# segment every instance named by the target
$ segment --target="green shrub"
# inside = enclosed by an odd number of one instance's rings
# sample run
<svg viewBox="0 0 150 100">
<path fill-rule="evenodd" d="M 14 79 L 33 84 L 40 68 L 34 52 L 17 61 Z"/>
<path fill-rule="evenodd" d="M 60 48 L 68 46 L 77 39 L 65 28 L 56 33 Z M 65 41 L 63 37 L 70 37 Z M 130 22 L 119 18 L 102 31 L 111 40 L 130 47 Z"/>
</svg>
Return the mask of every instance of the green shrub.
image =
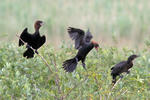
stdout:
<svg viewBox="0 0 150 100">
<path fill-rule="evenodd" d="M 78 65 L 76 70 L 72 73 L 66 73 L 62 68 L 62 62 L 65 60 L 70 58 L 74 56 L 76 52 L 72 47 L 70 48 L 64 44 L 59 48 L 61 49 L 56 50 L 50 45 L 42 47 L 39 51 L 40 55 L 44 57 L 48 63 L 52 71 L 51 73 L 48 68 L 40 57 L 37 55 L 32 59 L 27 59 L 21 56 L 25 50 L 25 47 L 17 47 L 17 44 L 13 43 L 5 44 L 1 45 L 0 52 L 0 96 L 1 100 L 18 99 L 25 100 L 23 99 L 48 100 L 52 100 L 59 99 L 64 96 L 66 96 L 65 100 L 86 100 L 91 99 L 95 100 L 102 99 L 108 99 L 109 94 L 110 95 L 109 99 L 112 100 L 116 99 L 121 100 L 129 99 L 127 100 L 140 99 L 138 100 L 146 99 L 150 99 L 150 86 L 149 88 L 150 82 L 150 55 L 147 49 L 136 53 L 141 55 L 139 58 L 135 60 L 135 64 L 131 71 L 131 73 L 123 78 L 111 92 L 112 85 L 111 84 L 112 79 L 110 75 L 110 68 L 121 60 L 125 60 L 131 54 L 135 53 L 135 51 L 126 48 L 120 49 L 112 47 L 103 48 L 99 49 L 98 53 L 93 49 L 87 57 L 86 61 L 87 67 L 87 71 L 85 71 L 80 62 Z M 58 85 L 57 83 L 58 80 Z"/>
</svg>

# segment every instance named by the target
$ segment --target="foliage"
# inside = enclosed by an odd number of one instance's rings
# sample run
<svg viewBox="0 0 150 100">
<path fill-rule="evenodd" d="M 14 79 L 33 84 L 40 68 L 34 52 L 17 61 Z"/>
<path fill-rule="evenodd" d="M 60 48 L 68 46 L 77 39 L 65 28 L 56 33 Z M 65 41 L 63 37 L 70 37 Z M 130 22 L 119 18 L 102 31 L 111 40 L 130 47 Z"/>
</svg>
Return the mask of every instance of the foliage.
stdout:
<svg viewBox="0 0 150 100">
<path fill-rule="evenodd" d="M 121 37 L 125 37 L 132 42 L 137 42 L 142 41 L 139 43 L 142 43 L 145 37 L 149 32 L 150 22 L 149 24 L 150 14 L 149 16 L 150 8 L 150 0 L 114 0 L 58 0 L 54 0 L 56 1 L 50 0 L 12 0 L 14 1 L 6 0 L 1 0 L 0 7 L 0 19 L 2 19 L 0 22 L 0 39 L 5 40 L 9 39 L 10 40 L 14 39 L 14 34 L 17 33 L 21 33 L 25 27 L 29 27 L 29 32 L 33 33 L 33 24 L 35 20 L 40 19 L 44 21 L 45 23 L 44 27 L 42 27 L 41 32 L 42 34 L 46 34 L 52 39 L 48 40 L 53 43 L 55 39 L 64 38 L 64 34 L 65 34 L 67 30 L 65 29 L 69 26 L 72 26 L 80 28 L 87 30 L 89 27 L 91 31 L 91 32 L 99 38 L 106 38 L 110 41 L 113 33 L 115 33 L 117 39 Z M 55 37 L 54 39 L 52 38 Z M 120 38 L 123 39 L 125 38 Z"/>
<path fill-rule="evenodd" d="M 42 47 L 39 51 L 40 55 L 44 57 L 49 64 L 53 72 L 50 72 L 45 64 L 37 54 L 33 59 L 27 59 L 21 56 L 25 50 L 25 47 L 18 48 L 16 43 L 11 43 L 9 44 L 5 44 L 1 45 L 0 50 L 0 99 L 3 100 L 15 99 L 16 100 L 23 100 L 25 99 L 30 100 L 34 99 L 35 100 L 54 100 L 58 99 L 62 100 L 62 96 L 64 100 L 94 100 L 103 99 L 101 100 L 107 99 L 110 93 L 110 100 L 146 100 L 150 99 L 150 86 L 149 88 L 150 82 L 150 55 L 148 50 L 146 47 L 144 50 L 137 52 L 130 50 L 126 48 L 120 49 L 114 47 L 100 48 L 97 54 L 96 50 L 92 50 L 89 54 L 86 60 L 87 68 L 87 72 L 82 68 L 81 63 L 79 63 L 75 72 L 71 73 L 66 73 L 62 68 L 62 62 L 65 60 L 70 58 L 74 56 L 76 52 L 72 47 L 70 48 L 64 44 L 57 50 L 50 45 Z M 123 78 L 111 92 L 112 85 L 111 84 L 110 68 L 115 64 L 122 60 L 128 59 L 126 58 L 133 53 L 140 54 L 139 58 L 135 60 L 135 64 L 131 71 L 131 73 Z"/>
</svg>

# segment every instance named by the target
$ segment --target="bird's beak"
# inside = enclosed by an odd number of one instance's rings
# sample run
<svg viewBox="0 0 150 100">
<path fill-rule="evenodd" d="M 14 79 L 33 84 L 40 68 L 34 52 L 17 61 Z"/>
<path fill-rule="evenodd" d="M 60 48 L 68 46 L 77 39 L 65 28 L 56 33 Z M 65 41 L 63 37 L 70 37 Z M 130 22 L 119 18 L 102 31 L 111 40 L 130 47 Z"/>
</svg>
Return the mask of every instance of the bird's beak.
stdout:
<svg viewBox="0 0 150 100">
<path fill-rule="evenodd" d="M 136 58 L 141 56 L 139 55 L 137 55 Z"/>
<path fill-rule="evenodd" d="M 95 48 L 98 53 L 98 47 Z"/>
<path fill-rule="evenodd" d="M 41 26 L 45 25 L 44 24 L 44 22 L 40 23 Z"/>
</svg>

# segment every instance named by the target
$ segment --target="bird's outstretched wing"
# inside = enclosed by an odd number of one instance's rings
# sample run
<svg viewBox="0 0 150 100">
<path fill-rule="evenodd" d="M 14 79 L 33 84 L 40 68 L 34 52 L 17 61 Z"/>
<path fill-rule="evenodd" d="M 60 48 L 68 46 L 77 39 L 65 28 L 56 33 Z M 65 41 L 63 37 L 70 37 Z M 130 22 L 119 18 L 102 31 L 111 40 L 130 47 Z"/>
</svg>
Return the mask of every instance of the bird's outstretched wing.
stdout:
<svg viewBox="0 0 150 100">
<path fill-rule="evenodd" d="M 20 37 L 24 42 L 28 42 L 27 43 L 32 41 L 32 35 L 28 33 L 28 29 L 26 27 L 21 34 Z M 24 44 L 19 38 L 19 46 L 25 45 Z"/>
<path fill-rule="evenodd" d="M 26 59 L 30 58 L 33 58 L 34 56 L 34 51 L 30 48 L 29 48 L 24 52 L 23 56 L 26 57 L 28 58 Z"/>
<path fill-rule="evenodd" d="M 71 27 L 69 27 L 68 30 L 69 35 L 73 41 L 74 39 L 75 41 L 75 48 L 78 49 L 81 47 L 84 40 L 83 41 L 85 34 L 85 32 L 83 30 Z"/>
<path fill-rule="evenodd" d="M 37 45 L 39 46 L 37 46 L 38 48 L 37 49 L 41 47 L 46 41 L 46 38 L 44 34 L 43 36 L 39 38 Z"/>
<path fill-rule="evenodd" d="M 93 37 L 90 31 L 89 30 L 88 28 L 88 32 L 87 30 L 85 37 L 84 35 L 84 43 L 90 43 L 90 42 Z"/>
</svg>

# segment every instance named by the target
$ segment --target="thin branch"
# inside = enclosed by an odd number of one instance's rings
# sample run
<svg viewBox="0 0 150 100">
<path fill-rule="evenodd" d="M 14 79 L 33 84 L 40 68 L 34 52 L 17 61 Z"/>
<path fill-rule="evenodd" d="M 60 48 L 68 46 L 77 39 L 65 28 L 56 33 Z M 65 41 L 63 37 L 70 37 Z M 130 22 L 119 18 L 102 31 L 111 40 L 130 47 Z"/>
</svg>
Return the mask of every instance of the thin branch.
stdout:
<svg viewBox="0 0 150 100">
<path fill-rule="evenodd" d="M 124 92 L 117 96 L 116 100 L 119 100 L 120 97 L 118 96 L 124 95 L 128 90 L 129 89 L 125 90 Z M 122 90 L 121 88 L 120 92 Z"/>
<path fill-rule="evenodd" d="M 111 94 L 114 88 L 115 88 L 122 78 L 119 78 L 117 82 L 115 83 L 111 89 L 109 94 L 108 95 L 108 100 L 109 100 Z M 124 77 L 128 75 L 126 74 L 125 74 Z"/>
<path fill-rule="evenodd" d="M 55 100 L 59 100 L 58 97 L 54 96 Z"/>
<path fill-rule="evenodd" d="M 34 48 L 31 48 L 33 47 L 29 45 L 29 49 L 30 47 L 34 52 L 35 53 L 39 56 L 40 56 L 40 58 L 44 61 L 50 72 L 52 72 L 52 71 L 49 64 L 47 62 L 43 57 L 43 55 L 42 57 L 39 53 L 38 54 Z M 15 35 L 20 39 L 18 40 L 21 40 L 27 47 L 28 44 L 24 41 L 22 40 L 18 34 Z"/>
<path fill-rule="evenodd" d="M 124 95 L 128 90 L 128 89 L 124 91 L 121 95 Z"/>
<path fill-rule="evenodd" d="M 58 88 L 58 93 L 61 94 L 62 94 L 62 91 L 61 90 L 59 81 L 60 81 L 58 73 L 57 75 L 58 69 L 56 63 L 55 55 L 53 53 L 53 59 L 54 57 L 53 64 L 54 65 L 56 72 L 56 80 L 55 81 Z M 60 98 L 60 100 L 63 100 L 63 94 Z"/>
<path fill-rule="evenodd" d="M 94 79 L 95 78 L 96 83 L 98 87 L 98 91 L 99 91 L 100 87 L 100 86 L 96 77 L 95 75 Z M 99 97 L 101 97 L 100 93 L 98 92 L 98 93 Z M 96 90 L 96 92 L 97 92 L 97 91 Z"/>
<path fill-rule="evenodd" d="M 100 100 L 102 100 L 102 98 L 100 94 L 99 96 Z"/>
<path fill-rule="evenodd" d="M 95 77 L 95 81 L 99 88 L 100 90 L 100 86 L 96 77 L 95 75 L 94 79 Z"/>
<path fill-rule="evenodd" d="M 74 86 L 64 97 L 64 99 L 67 98 L 72 91 L 79 86 L 84 82 L 87 80 L 89 75 L 87 75 L 86 78 L 79 83 Z"/>
</svg>

